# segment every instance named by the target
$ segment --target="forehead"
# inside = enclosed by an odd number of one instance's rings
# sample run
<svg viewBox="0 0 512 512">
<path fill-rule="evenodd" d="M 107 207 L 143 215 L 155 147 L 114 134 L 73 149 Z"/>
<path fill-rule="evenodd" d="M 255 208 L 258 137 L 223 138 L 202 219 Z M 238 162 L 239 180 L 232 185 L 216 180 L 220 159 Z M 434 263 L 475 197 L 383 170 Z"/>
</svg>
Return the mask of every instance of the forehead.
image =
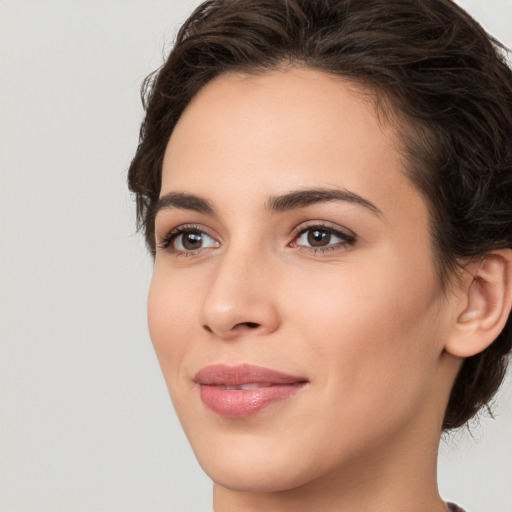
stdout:
<svg viewBox="0 0 512 512">
<path fill-rule="evenodd" d="M 366 195 L 373 204 L 384 202 L 403 193 L 415 196 L 419 206 L 423 208 L 423 202 L 405 173 L 404 160 L 398 146 L 395 130 L 377 115 L 374 98 L 368 91 L 349 81 L 318 71 L 300 68 L 291 68 L 284 71 L 275 71 L 257 75 L 231 74 L 222 75 L 203 87 L 190 103 L 177 124 L 168 144 L 163 164 L 162 193 L 178 190 L 207 196 L 224 204 L 230 198 L 242 206 L 258 201 L 263 204 L 267 197 L 302 187 L 333 186 L 351 190 L 360 195 Z"/>
</svg>

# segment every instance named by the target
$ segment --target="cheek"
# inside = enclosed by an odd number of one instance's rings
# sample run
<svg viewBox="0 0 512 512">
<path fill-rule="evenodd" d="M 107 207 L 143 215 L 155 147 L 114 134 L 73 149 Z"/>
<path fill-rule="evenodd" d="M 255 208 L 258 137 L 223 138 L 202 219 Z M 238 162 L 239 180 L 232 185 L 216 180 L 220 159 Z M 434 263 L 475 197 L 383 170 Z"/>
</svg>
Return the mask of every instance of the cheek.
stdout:
<svg viewBox="0 0 512 512">
<path fill-rule="evenodd" d="M 180 364 L 185 354 L 190 336 L 190 328 L 198 322 L 194 314 L 195 308 L 190 305 L 195 296 L 191 289 L 168 276 L 162 275 L 159 269 L 155 267 L 148 295 L 148 323 L 150 336 L 161 367 L 169 388 L 179 380 L 179 374 Z"/>
<path fill-rule="evenodd" d="M 314 377 L 323 384 L 330 394 L 344 397 L 344 410 L 348 417 L 374 414 L 383 408 L 405 409 L 415 403 L 420 403 L 435 375 L 437 360 L 441 352 L 436 311 L 436 292 L 429 274 L 413 279 L 413 269 L 408 269 L 406 264 L 387 264 L 385 274 L 362 264 L 359 269 L 355 264 L 345 270 L 338 268 L 322 276 L 317 275 L 312 281 L 289 295 L 293 297 L 293 313 L 305 342 L 303 349 L 308 360 L 316 361 Z"/>
</svg>

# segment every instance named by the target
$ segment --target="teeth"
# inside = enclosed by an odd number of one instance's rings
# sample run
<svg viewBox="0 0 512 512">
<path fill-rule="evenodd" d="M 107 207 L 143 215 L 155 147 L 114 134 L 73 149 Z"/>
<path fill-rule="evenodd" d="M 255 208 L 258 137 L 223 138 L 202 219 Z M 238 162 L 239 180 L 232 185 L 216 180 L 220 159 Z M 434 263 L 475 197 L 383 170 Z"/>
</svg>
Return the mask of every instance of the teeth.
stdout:
<svg viewBox="0 0 512 512">
<path fill-rule="evenodd" d="M 234 386 L 217 386 L 219 387 L 226 390 L 249 390 L 256 389 L 264 387 L 269 387 L 270 385 L 271 384 L 253 383 L 249 383 L 247 384 L 240 385 Z"/>
</svg>

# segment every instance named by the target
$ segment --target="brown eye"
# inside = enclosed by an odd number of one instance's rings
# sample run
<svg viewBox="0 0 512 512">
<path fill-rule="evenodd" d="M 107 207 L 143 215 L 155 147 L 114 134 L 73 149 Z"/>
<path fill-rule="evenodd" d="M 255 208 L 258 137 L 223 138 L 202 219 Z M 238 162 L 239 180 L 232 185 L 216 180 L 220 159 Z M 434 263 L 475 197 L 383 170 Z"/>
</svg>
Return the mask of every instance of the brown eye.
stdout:
<svg viewBox="0 0 512 512">
<path fill-rule="evenodd" d="M 195 250 L 201 247 L 202 243 L 202 238 L 201 233 L 197 232 L 191 232 L 182 234 L 182 240 L 181 242 L 185 250 Z"/>
<path fill-rule="evenodd" d="M 204 232 L 197 230 L 187 230 L 185 229 L 177 234 L 173 235 L 172 246 L 176 252 L 191 252 L 206 248 L 216 247 L 220 246 L 218 242 Z"/>
<path fill-rule="evenodd" d="M 329 244 L 331 240 L 331 233 L 327 231 L 316 229 L 312 229 L 307 232 L 307 240 L 310 246 L 315 247 L 321 247 Z"/>
<path fill-rule="evenodd" d="M 300 231 L 292 245 L 293 246 L 318 252 L 324 252 L 329 250 L 342 249 L 354 244 L 356 240 L 355 235 L 340 228 L 337 229 L 326 226 L 319 225 L 306 228 Z"/>
</svg>

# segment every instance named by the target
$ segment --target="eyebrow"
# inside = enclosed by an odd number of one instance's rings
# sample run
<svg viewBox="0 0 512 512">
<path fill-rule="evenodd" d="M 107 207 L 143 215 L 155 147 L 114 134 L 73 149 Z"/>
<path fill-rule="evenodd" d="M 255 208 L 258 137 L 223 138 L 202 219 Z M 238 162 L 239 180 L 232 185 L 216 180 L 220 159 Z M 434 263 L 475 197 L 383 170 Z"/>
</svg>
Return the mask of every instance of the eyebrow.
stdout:
<svg viewBox="0 0 512 512">
<path fill-rule="evenodd" d="M 271 213 L 277 213 L 306 207 L 317 203 L 335 201 L 342 201 L 360 205 L 368 209 L 378 216 L 383 214 L 373 203 L 362 197 L 350 191 L 344 189 L 324 188 L 313 188 L 303 190 L 293 191 L 282 195 L 269 197 L 265 204 L 265 209 Z M 208 215 L 215 215 L 215 210 L 211 202 L 206 199 L 196 195 L 179 192 L 170 192 L 161 197 L 158 201 L 154 210 L 154 217 L 160 210 L 175 208 L 189 210 Z"/>
<path fill-rule="evenodd" d="M 345 189 L 323 188 L 314 188 L 305 190 L 293 191 L 282 195 L 269 198 L 266 204 L 266 208 L 269 212 L 274 213 L 306 207 L 310 205 L 322 202 L 338 201 L 342 201 L 360 205 L 368 209 L 379 216 L 383 213 L 370 201 L 352 192 Z"/>
<path fill-rule="evenodd" d="M 154 215 L 155 217 L 160 210 L 176 208 L 195 211 L 199 213 L 210 215 L 214 215 L 215 211 L 211 203 L 207 200 L 196 195 L 177 192 L 171 192 L 160 197 L 154 210 Z"/>
</svg>

